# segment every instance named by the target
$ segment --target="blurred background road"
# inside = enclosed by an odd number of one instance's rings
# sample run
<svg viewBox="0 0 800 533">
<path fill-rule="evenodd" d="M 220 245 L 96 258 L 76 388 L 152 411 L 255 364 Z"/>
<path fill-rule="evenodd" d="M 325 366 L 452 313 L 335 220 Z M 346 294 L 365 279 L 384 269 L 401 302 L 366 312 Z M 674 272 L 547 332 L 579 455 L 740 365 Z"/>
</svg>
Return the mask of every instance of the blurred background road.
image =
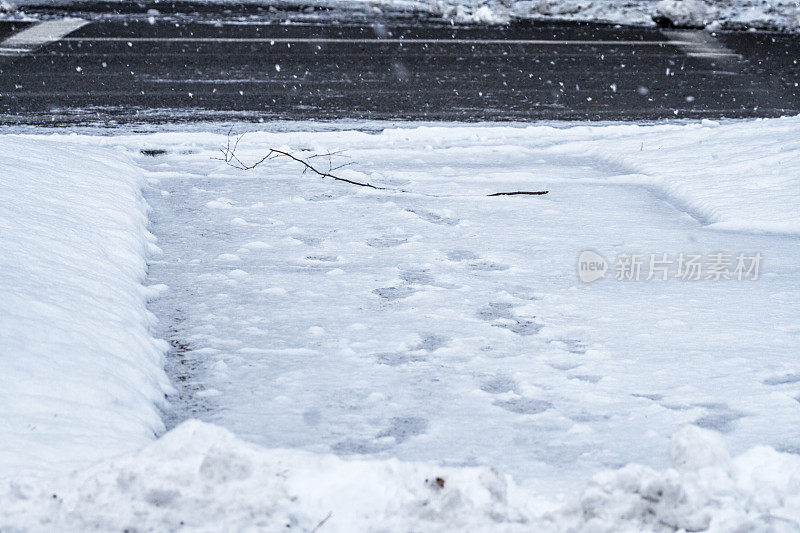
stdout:
<svg viewBox="0 0 800 533">
<path fill-rule="evenodd" d="M 48 13 L 43 22 L 0 21 L 0 124 L 116 124 L 230 120 L 324 120 L 347 119 L 449 121 L 626 120 L 776 116 L 800 113 L 800 40 L 796 35 L 766 32 L 717 32 L 631 27 L 587 23 L 521 22 L 492 26 L 457 26 L 438 20 L 383 17 L 292 17 L 274 9 L 246 19 L 208 6 L 206 13 L 114 13 L 106 17 L 91 13 Z M 80 16 L 84 21 L 71 20 L 65 15 Z"/>
</svg>

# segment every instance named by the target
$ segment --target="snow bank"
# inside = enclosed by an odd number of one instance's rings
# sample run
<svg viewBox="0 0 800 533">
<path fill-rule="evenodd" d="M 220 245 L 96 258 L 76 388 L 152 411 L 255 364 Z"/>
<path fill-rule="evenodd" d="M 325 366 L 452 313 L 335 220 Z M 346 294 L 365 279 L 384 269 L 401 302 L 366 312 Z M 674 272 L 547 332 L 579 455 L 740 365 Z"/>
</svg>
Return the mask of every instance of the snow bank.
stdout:
<svg viewBox="0 0 800 533">
<path fill-rule="evenodd" d="M 712 23 L 716 18 L 717 12 L 712 7 L 701 0 L 661 0 L 656 7 L 656 16 L 666 19 L 675 26 L 697 28 L 703 28 Z"/>
<path fill-rule="evenodd" d="M 153 339 L 147 330 L 154 320 L 144 304 L 155 291 L 140 285 L 146 274 L 145 256 L 157 249 L 147 228 L 147 207 L 141 195 L 142 172 L 108 149 L 87 147 L 78 151 L 55 142 L 7 136 L 0 138 L 0 274 L 0 438 L 0 477 L 65 471 L 147 444 L 162 427 L 156 404 L 163 402 L 165 392 L 171 388 L 161 366 L 165 342 Z"/>
<path fill-rule="evenodd" d="M 344 461 L 334 456 L 289 450 L 269 450 L 241 441 L 224 429 L 196 421 L 188 421 L 138 453 L 108 461 L 47 486 L 18 484 L 0 491 L 0 504 L 6 512 L 5 524 L 0 517 L 0 528 L 50 528 L 62 530 L 174 530 L 180 527 L 207 530 L 309 531 L 328 518 L 324 531 L 401 531 L 449 527 L 486 529 L 499 522 L 514 521 L 507 504 L 507 480 L 486 468 L 443 468 L 430 465 L 387 461 Z"/>
<path fill-rule="evenodd" d="M 670 449 L 674 468 L 659 472 L 636 464 L 596 475 L 580 498 L 560 506 L 515 486 L 509 478 L 483 467 L 447 467 L 395 461 L 344 461 L 334 456 L 299 451 L 263 448 L 239 440 L 223 428 L 190 420 L 137 453 L 126 455 L 60 479 L 46 482 L 16 482 L 0 487 L 0 529 L 80 531 L 89 529 L 150 531 L 187 530 L 340 531 L 666 531 L 796 530 L 800 525 L 800 458 L 760 446 L 731 460 L 720 435 L 690 425 L 675 433 Z"/>
<path fill-rule="evenodd" d="M 683 27 L 743 28 L 774 29 L 797 31 L 800 26 L 800 6 L 793 0 L 604 0 L 598 1 L 576 0 L 421 0 L 415 4 L 419 10 L 425 10 L 457 23 L 503 23 L 511 18 L 530 19 L 548 19 L 607 22 L 621 24 L 653 26 L 655 20 L 661 19 Z M 389 0 L 378 5 L 390 6 L 401 3 Z"/>
<path fill-rule="evenodd" d="M 414 12 L 430 15 L 460 24 L 502 24 L 513 18 L 594 21 L 638 25 L 654 25 L 654 18 L 666 19 L 677 25 L 692 27 L 739 28 L 777 29 L 795 31 L 800 27 L 800 7 L 795 0 L 716 0 L 707 2 L 702 0 L 430 0 L 317 0 L 314 6 L 345 10 L 362 9 L 371 12 Z M 36 5 L 75 5 L 82 0 L 15 0 L 16 4 L 22 7 Z M 232 4 L 272 4 L 264 0 L 201 0 L 209 3 Z M 282 4 L 308 7 L 308 2 L 290 0 Z M 0 0 L 1 5 L 9 0 Z"/>
<path fill-rule="evenodd" d="M 800 219 L 796 207 L 800 197 L 800 143 L 796 140 L 800 126 L 800 117 L 780 119 L 730 122 L 723 124 L 708 120 L 687 125 L 653 126 L 623 125 L 619 126 L 554 130 L 547 136 L 553 141 L 548 152 L 574 155 L 582 152 L 615 165 L 631 174 L 612 177 L 612 181 L 652 187 L 657 193 L 704 224 L 717 229 L 800 235 Z"/>
<path fill-rule="evenodd" d="M 442 4 L 439 8 L 442 18 L 446 19 L 458 24 L 490 24 L 488 25 L 503 24 L 509 22 L 510 16 L 507 9 L 493 9 L 486 5 L 481 5 L 477 7 L 470 7 L 462 4 L 456 5 L 448 5 Z"/>
</svg>

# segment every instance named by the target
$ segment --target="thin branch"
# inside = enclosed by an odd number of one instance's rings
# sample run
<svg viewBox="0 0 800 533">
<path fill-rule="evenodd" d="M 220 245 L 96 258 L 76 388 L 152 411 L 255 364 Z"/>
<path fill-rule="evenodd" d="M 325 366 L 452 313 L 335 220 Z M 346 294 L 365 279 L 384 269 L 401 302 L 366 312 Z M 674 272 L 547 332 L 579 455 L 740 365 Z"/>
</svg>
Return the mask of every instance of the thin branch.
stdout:
<svg viewBox="0 0 800 533">
<path fill-rule="evenodd" d="M 378 187 L 366 182 L 359 182 L 331 174 L 330 172 L 320 171 L 305 160 L 295 156 L 289 152 L 275 149 L 270 149 L 270 153 L 278 154 L 291 159 L 305 166 L 307 170 L 309 170 L 314 173 L 323 178 L 329 178 L 359 186 L 379 190 L 386 190 L 386 187 Z"/>
<path fill-rule="evenodd" d="M 547 194 L 550 192 L 545 190 L 546 191 L 524 191 L 504 192 L 500 192 L 486 195 L 490 197 L 501 196 L 527 195 L 542 195 Z"/>
<path fill-rule="evenodd" d="M 336 166 L 331 169 L 331 171 L 333 171 L 350 166 L 355 164 L 355 162 L 351 162 L 353 161 L 345 163 L 344 163 L 340 165 Z"/>
<path fill-rule="evenodd" d="M 401 193 L 418 194 L 422 196 L 443 197 L 443 195 L 436 195 L 421 193 L 415 193 L 407 190 L 376 186 L 366 182 L 362 182 L 341 177 L 333 174 L 337 170 L 355 164 L 351 161 L 334 167 L 332 161 L 333 156 L 350 158 L 344 154 L 342 150 L 320 154 L 314 154 L 304 158 L 295 155 L 287 151 L 271 148 L 264 157 L 252 164 L 246 164 L 240 160 L 236 153 L 239 143 L 246 133 L 237 136 L 235 141 L 231 147 L 232 127 L 228 133 L 227 145 L 220 150 L 224 157 L 211 159 L 222 161 L 231 166 L 240 170 L 252 170 L 267 161 L 281 157 L 285 157 L 303 165 L 303 176 L 309 171 L 323 178 L 327 178 L 346 183 L 375 190 L 383 190 Z M 545 190 L 543 191 L 525 191 L 499 192 L 486 195 L 487 197 L 532 195 L 544 195 L 550 192 Z M 309 162 L 313 158 L 328 157 L 328 171 L 322 171 Z"/>
<path fill-rule="evenodd" d="M 311 533 L 315 533 L 320 530 L 323 525 L 332 517 L 333 512 L 331 511 L 330 511 L 327 516 L 318 523 L 310 532 Z"/>
<path fill-rule="evenodd" d="M 280 156 L 289 158 L 296 162 L 301 163 L 304 167 L 304 172 L 310 171 L 323 178 L 330 178 L 334 180 L 377 190 L 385 190 L 385 187 L 378 187 L 366 182 L 361 182 L 345 178 L 331 174 L 335 170 L 341 168 L 350 164 L 350 163 L 333 168 L 330 159 L 333 154 L 328 153 L 329 161 L 329 171 L 324 171 L 320 170 L 314 166 L 305 159 L 296 156 L 289 152 L 277 149 L 270 149 L 268 153 L 255 163 L 248 165 L 242 162 L 235 153 L 239 143 L 245 134 L 238 135 L 232 148 L 230 140 L 232 131 L 229 131 L 227 144 L 225 148 L 221 150 L 223 154 L 223 158 L 212 158 L 223 161 L 227 164 L 241 170 L 251 170 L 262 164 L 266 161 Z"/>
<path fill-rule="evenodd" d="M 331 152 L 329 151 L 323 154 L 314 154 L 307 157 L 307 159 L 310 159 L 322 157 L 328 157 L 335 156 L 344 157 L 349 159 L 350 157 L 344 154 L 345 150 L 336 150 L 338 151 Z"/>
</svg>

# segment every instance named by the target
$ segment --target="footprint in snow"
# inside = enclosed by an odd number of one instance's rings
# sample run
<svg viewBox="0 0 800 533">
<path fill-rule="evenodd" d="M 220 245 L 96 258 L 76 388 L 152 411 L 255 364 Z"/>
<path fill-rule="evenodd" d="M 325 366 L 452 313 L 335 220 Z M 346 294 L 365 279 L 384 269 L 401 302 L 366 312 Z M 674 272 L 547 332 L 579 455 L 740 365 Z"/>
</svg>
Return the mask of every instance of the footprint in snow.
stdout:
<svg viewBox="0 0 800 533">
<path fill-rule="evenodd" d="M 412 269 L 400 273 L 400 278 L 408 284 L 425 285 L 432 285 L 434 282 L 434 278 L 429 274 L 427 270 L 421 269 Z"/>
<path fill-rule="evenodd" d="M 387 248 L 399 246 L 408 242 L 408 237 L 392 236 L 382 236 L 366 240 L 366 243 L 368 246 L 378 248 Z"/>
<path fill-rule="evenodd" d="M 428 420 L 420 417 L 395 417 L 390 420 L 388 426 L 377 433 L 373 439 L 356 439 L 348 438 L 331 446 L 333 452 L 341 454 L 371 454 L 387 450 L 394 446 L 402 443 L 415 436 L 424 434 L 428 426 Z"/>
<path fill-rule="evenodd" d="M 584 411 L 567 416 L 573 421 L 579 423 L 586 423 L 595 422 L 603 420 L 607 420 L 611 418 L 609 414 L 595 414 Z"/>
<path fill-rule="evenodd" d="M 449 344 L 451 339 L 447 337 L 436 334 L 429 334 L 422 338 L 419 344 L 418 344 L 411 349 L 415 351 L 422 350 L 433 352 Z"/>
<path fill-rule="evenodd" d="M 387 352 L 375 354 L 376 360 L 379 364 L 394 366 L 416 362 L 425 362 L 427 359 L 424 352 L 431 353 L 449 344 L 450 338 L 435 334 L 430 334 L 423 337 L 419 343 L 406 352 Z"/>
<path fill-rule="evenodd" d="M 310 426 L 316 426 L 320 424 L 322 420 L 322 415 L 318 410 L 314 409 L 304 411 L 302 416 L 304 423 Z"/>
<path fill-rule="evenodd" d="M 512 304 L 500 302 L 491 302 L 478 311 L 478 317 L 483 320 L 489 322 L 500 319 L 512 319 L 513 315 L 512 310 L 514 306 Z"/>
<path fill-rule="evenodd" d="M 355 439 L 349 438 L 331 445 L 331 450 L 337 454 L 343 455 L 362 454 L 360 455 L 378 453 L 387 450 L 391 448 L 391 444 L 384 442 L 379 442 L 369 439 Z"/>
<path fill-rule="evenodd" d="M 456 249 L 456 250 L 447 251 L 446 256 L 450 261 L 458 262 L 469 261 L 480 259 L 478 255 L 471 251 L 467 250 Z"/>
<path fill-rule="evenodd" d="M 382 364 L 390 366 L 398 366 L 411 363 L 420 362 L 426 362 L 427 358 L 421 353 L 407 352 L 387 352 L 375 354 L 377 364 Z"/>
<path fill-rule="evenodd" d="M 734 429 L 735 422 L 744 417 L 744 414 L 734 411 L 727 411 L 725 412 L 711 413 L 695 420 L 693 424 L 703 428 L 715 430 L 724 433 L 728 433 Z"/>
<path fill-rule="evenodd" d="M 554 340 L 548 341 L 548 343 L 564 349 L 570 353 L 578 355 L 582 355 L 586 353 L 587 347 L 585 343 L 579 340 L 575 339 L 552 339 Z"/>
<path fill-rule="evenodd" d="M 597 383 L 602 380 L 602 376 L 590 375 L 578 374 L 568 375 L 568 379 L 577 380 L 584 382 L 591 383 Z"/>
<path fill-rule="evenodd" d="M 391 301 L 407 298 L 416 292 L 416 290 L 407 285 L 385 287 L 374 289 L 372 292 L 381 298 L 386 300 Z"/>
<path fill-rule="evenodd" d="M 340 198 L 346 194 L 342 192 L 343 193 L 322 193 L 311 196 L 305 199 L 308 201 L 315 202 L 322 202 L 336 200 Z"/>
<path fill-rule="evenodd" d="M 391 419 L 388 427 L 376 434 L 376 438 L 392 437 L 398 445 L 412 437 L 420 435 L 426 432 L 428 425 L 428 419 L 417 417 L 396 417 Z"/>
<path fill-rule="evenodd" d="M 474 261 L 469 263 L 469 269 L 476 271 L 484 271 L 488 272 L 499 271 L 504 271 L 509 270 L 509 266 L 504 264 L 496 263 L 492 261 L 484 260 L 479 261 Z"/>
<path fill-rule="evenodd" d="M 706 429 L 710 429 L 724 433 L 728 433 L 734 429 L 736 422 L 740 419 L 746 417 L 745 413 L 736 410 L 730 409 L 728 405 L 723 403 L 700 403 L 698 404 L 693 404 L 697 407 L 703 407 L 711 412 L 695 420 L 693 424 Z"/>
<path fill-rule="evenodd" d="M 523 414 L 536 414 L 541 413 L 553 407 L 551 403 L 546 401 L 529 398 L 513 398 L 513 399 L 502 401 L 495 401 L 494 405 L 514 413 Z"/>
<path fill-rule="evenodd" d="M 407 208 L 406 211 L 414 214 L 423 220 L 433 224 L 454 226 L 458 224 L 460 220 L 445 215 L 441 215 L 434 212 L 418 208 Z"/>
<path fill-rule="evenodd" d="M 583 365 L 584 364 L 580 362 L 558 361 L 556 362 L 549 362 L 548 365 L 552 368 L 556 370 L 563 371 L 567 371 L 575 369 Z"/>
<path fill-rule="evenodd" d="M 291 235 L 291 238 L 300 242 L 308 246 L 316 247 L 321 245 L 323 239 L 315 236 L 298 234 L 293 234 L 295 235 Z"/>
<path fill-rule="evenodd" d="M 341 259 L 337 256 L 325 255 L 309 255 L 311 256 L 306 256 L 305 260 L 311 262 L 333 263 L 337 263 Z"/>
<path fill-rule="evenodd" d="M 508 323 L 494 324 L 494 326 L 503 328 L 521 336 L 525 336 L 536 335 L 544 326 L 531 320 L 523 319 L 515 319 L 516 323 Z"/>
<path fill-rule="evenodd" d="M 509 392 L 515 392 L 518 386 L 517 382 L 511 377 L 503 375 L 498 375 L 484 381 L 481 385 L 480 389 L 485 392 L 492 394 L 501 394 Z"/>
<path fill-rule="evenodd" d="M 773 386 L 788 384 L 792 384 L 800 382 L 800 373 L 789 373 L 783 375 L 770 377 L 762 381 L 763 384 Z"/>
<path fill-rule="evenodd" d="M 642 398 L 657 402 L 661 401 L 663 399 L 663 395 L 659 394 L 632 393 L 631 396 L 639 398 Z"/>
<path fill-rule="evenodd" d="M 478 311 L 478 317 L 483 320 L 489 322 L 495 322 L 491 326 L 507 329 L 512 332 L 521 336 L 528 336 L 537 334 L 544 326 L 532 320 L 517 317 L 513 312 L 514 305 L 502 302 L 491 302 Z"/>
</svg>

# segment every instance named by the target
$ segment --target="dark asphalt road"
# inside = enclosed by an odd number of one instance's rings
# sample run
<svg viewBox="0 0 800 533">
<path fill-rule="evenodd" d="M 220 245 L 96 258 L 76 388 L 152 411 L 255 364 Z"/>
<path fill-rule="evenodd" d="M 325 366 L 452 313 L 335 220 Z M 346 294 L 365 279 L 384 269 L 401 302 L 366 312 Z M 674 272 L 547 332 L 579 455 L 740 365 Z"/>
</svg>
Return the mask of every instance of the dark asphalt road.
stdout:
<svg viewBox="0 0 800 533">
<path fill-rule="evenodd" d="M 498 27 L 454 27 L 434 22 L 339 20 L 326 23 L 239 20 L 224 22 L 166 15 L 152 20 L 139 16 L 101 18 L 53 43 L 26 54 L 0 56 L 0 124 L 122 123 L 207 120 L 344 119 L 396 119 L 466 121 L 523 121 L 540 119 L 641 120 L 672 118 L 780 116 L 800 113 L 800 38 L 795 35 L 764 33 L 708 33 L 587 24 L 521 23 Z M 0 22 L 0 44 L 21 27 Z"/>
</svg>

